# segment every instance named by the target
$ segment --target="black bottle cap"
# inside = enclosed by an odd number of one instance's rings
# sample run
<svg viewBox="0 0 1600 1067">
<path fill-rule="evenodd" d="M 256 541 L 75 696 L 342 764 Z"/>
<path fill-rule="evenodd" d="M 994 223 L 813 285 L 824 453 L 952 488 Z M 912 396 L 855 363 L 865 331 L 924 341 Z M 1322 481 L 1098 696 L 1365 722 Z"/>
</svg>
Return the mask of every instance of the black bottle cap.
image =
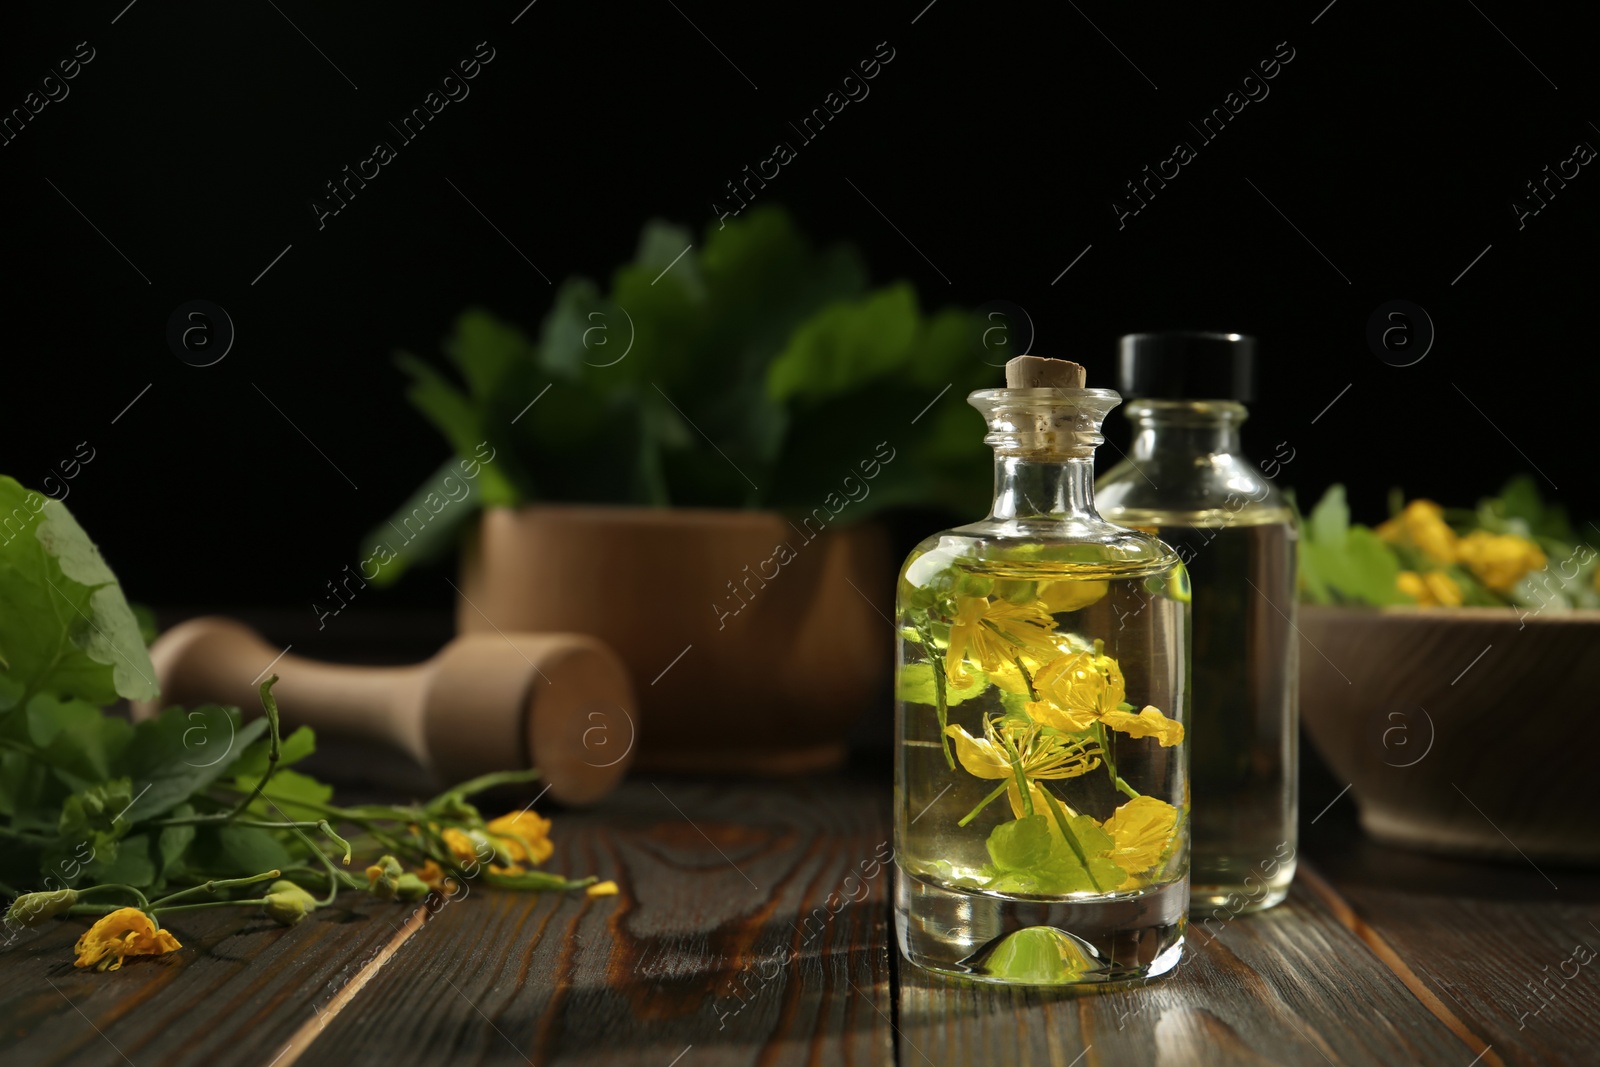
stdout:
<svg viewBox="0 0 1600 1067">
<path fill-rule="evenodd" d="M 1233 333 L 1187 331 L 1123 335 L 1120 342 L 1119 365 L 1119 391 L 1130 398 L 1254 401 L 1255 394 L 1255 337 Z"/>
</svg>

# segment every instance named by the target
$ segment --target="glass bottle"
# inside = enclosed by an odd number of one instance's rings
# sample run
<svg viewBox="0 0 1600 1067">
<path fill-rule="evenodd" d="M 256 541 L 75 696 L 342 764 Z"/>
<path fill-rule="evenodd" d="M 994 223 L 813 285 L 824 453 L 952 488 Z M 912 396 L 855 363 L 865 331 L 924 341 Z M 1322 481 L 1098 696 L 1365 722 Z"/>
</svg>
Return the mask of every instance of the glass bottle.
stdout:
<svg viewBox="0 0 1600 1067">
<path fill-rule="evenodd" d="M 977 980 L 1039 984 L 1092 983 L 1154 977 L 1175 968 L 1181 953 L 1188 901 L 1187 662 L 1188 591 L 1184 568 L 1173 551 L 1154 536 L 1109 524 L 1094 511 L 1092 463 L 1102 418 L 1121 400 L 1111 389 L 1059 388 L 981 389 L 968 399 L 986 418 L 995 455 L 995 495 L 986 519 L 927 537 L 908 557 L 898 583 L 895 837 L 897 933 L 904 956 L 920 966 Z M 1080 387 L 1083 369 L 1063 361 L 1018 357 L 1007 372 L 1024 360 L 1071 369 Z"/>
<path fill-rule="evenodd" d="M 1101 478 L 1096 491 L 1105 517 L 1156 534 L 1177 551 L 1189 571 L 1193 594 L 1193 748 L 1190 758 L 1194 808 L 1191 871 L 1192 914 L 1227 917 L 1270 907 L 1285 898 L 1294 873 L 1297 838 L 1298 652 L 1294 629 L 1297 533 L 1292 512 L 1271 480 L 1294 455 L 1286 441 L 1259 468 L 1241 454 L 1240 427 L 1248 415 L 1243 402 L 1253 399 L 1255 339 L 1237 334 L 1175 333 L 1127 335 L 1121 341 L 1119 386 L 1131 399 L 1124 411 L 1135 427 L 1127 457 Z"/>
</svg>

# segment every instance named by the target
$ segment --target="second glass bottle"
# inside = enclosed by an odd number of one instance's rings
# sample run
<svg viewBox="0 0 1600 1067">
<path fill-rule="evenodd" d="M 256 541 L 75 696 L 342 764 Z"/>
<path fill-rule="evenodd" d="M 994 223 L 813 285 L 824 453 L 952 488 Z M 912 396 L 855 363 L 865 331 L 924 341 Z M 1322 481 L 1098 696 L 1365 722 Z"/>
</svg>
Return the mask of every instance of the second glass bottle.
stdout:
<svg viewBox="0 0 1600 1067">
<path fill-rule="evenodd" d="M 1295 454 L 1288 442 L 1278 445 L 1273 458 L 1254 465 L 1241 453 L 1240 428 L 1248 414 L 1243 402 L 1254 399 L 1255 340 L 1239 334 L 1167 333 L 1125 335 L 1121 343 L 1118 381 L 1135 434 L 1127 457 L 1098 481 L 1099 510 L 1109 520 L 1155 534 L 1174 548 L 1188 569 L 1193 591 L 1193 698 L 1191 912 L 1198 918 L 1222 918 L 1270 907 L 1285 898 L 1295 870 L 1297 801 L 1297 642 L 1294 630 L 1297 533 L 1293 513 L 1272 481 Z"/>
</svg>

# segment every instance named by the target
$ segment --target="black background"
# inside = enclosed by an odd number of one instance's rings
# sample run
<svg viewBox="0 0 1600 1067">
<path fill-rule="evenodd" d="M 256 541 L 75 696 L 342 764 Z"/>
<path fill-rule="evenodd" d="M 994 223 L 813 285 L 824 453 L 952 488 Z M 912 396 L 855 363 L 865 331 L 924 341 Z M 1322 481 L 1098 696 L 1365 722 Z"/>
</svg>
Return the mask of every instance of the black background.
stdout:
<svg viewBox="0 0 1600 1067">
<path fill-rule="evenodd" d="M 446 446 L 405 402 L 394 349 L 433 354 L 458 310 L 475 302 L 535 329 L 555 290 L 539 275 L 607 277 L 653 215 L 705 229 L 720 191 L 885 41 L 895 58 L 761 196 L 787 204 L 816 240 L 857 242 L 878 282 L 910 278 L 928 306 L 1010 300 L 1034 319 L 1037 353 L 1077 358 L 1107 385 L 1116 336 L 1134 330 L 1189 327 L 1249 331 L 1262 339 L 1262 384 L 1245 443 L 1260 458 L 1287 440 L 1296 457 L 1280 478 L 1312 500 L 1332 481 L 1350 482 L 1358 518 L 1378 520 L 1388 486 L 1465 505 L 1525 469 L 1581 516 L 1595 515 L 1590 309 L 1600 178 L 1589 165 L 1520 230 L 1510 205 L 1528 180 L 1600 138 L 1590 30 L 1576 5 L 1346 0 L 1277 4 L 891 4 L 534 3 L 215 4 L 112 0 L 87 5 L 8 4 L 0 15 L 0 109 L 10 110 L 83 40 L 96 56 L 0 155 L 8 268 L 0 468 L 33 487 L 86 440 L 96 456 L 70 484 L 69 505 L 100 544 L 133 599 L 157 603 L 305 607 L 357 552 L 358 541 L 447 456 Z M 345 164 L 354 165 L 481 40 L 496 54 L 481 76 L 320 232 L 309 203 Z M 238 329 L 233 351 L 212 368 L 185 366 L 164 341 L 169 313 L 196 297 L 224 306 Z M 1364 341 L 1369 313 L 1397 297 L 1422 305 L 1438 331 L 1427 358 L 1403 369 L 1382 362 Z M 1213 143 L 1202 145 L 1190 128 L 1285 41 L 1295 56 Z M 1183 139 L 1199 156 L 1120 231 L 1110 202 Z M 371 596 L 370 604 L 446 604 L 452 594 L 435 569 Z"/>
</svg>

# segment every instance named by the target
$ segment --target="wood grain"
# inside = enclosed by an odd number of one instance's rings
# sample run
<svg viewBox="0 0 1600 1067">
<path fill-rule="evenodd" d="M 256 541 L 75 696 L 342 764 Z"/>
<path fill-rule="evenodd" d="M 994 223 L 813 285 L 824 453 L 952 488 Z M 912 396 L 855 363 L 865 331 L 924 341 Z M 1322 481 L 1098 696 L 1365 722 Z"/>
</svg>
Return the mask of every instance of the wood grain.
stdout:
<svg viewBox="0 0 1600 1067">
<path fill-rule="evenodd" d="M 1143 986 L 1090 994 L 979 985 L 938 977 L 901 962 L 890 927 L 888 785 L 833 778 L 810 783 L 630 782 L 599 809 L 555 815 L 555 870 L 617 879 L 620 896 L 532 895 L 476 889 L 407 932 L 408 907 L 355 898 L 286 931 L 250 913 L 198 912 L 172 924 L 186 948 L 170 958 L 133 961 L 112 975 L 74 972 L 70 948 L 84 924 L 67 921 L 26 933 L 0 955 L 0 1063 L 32 1065 L 346 1067 L 350 1064 L 640 1064 L 653 1067 L 790 1063 L 922 1067 L 968 1064 L 1137 1065 L 1593 1064 L 1592 1020 L 1600 1013 L 1600 957 L 1548 985 L 1543 1010 L 1526 984 L 1557 974 L 1578 943 L 1600 949 L 1600 875 L 1446 860 L 1384 848 L 1360 836 L 1348 800 L 1321 814 L 1304 842 L 1316 865 L 1277 910 L 1190 927 L 1190 953 L 1176 975 Z"/>
<path fill-rule="evenodd" d="M 355 904 L 318 911 L 294 928 L 282 928 L 255 911 L 219 909 L 172 916 L 167 924 L 185 947 L 171 956 L 129 960 L 117 972 L 85 972 L 74 969 L 72 944 L 88 925 L 84 920 L 59 921 L 26 933 L 0 955 L 0 1024 L 7 1064 L 142 1067 L 197 1065 L 264 1067 L 304 1024 L 315 1021 L 337 994 L 394 935 L 381 916 L 405 914 L 396 906 L 351 896 Z"/>
<path fill-rule="evenodd" d="M 1314 842 L 1331 886 L 1350 907 L 1346 923 L 1380 953 L 1392 951 L 1425 989 L 1493 1047 L 1492 1055 L 1507 1064 L 1593 1064 L 1600 1056 L 1592 1024 L 1600 1011 L 1600 874 L 1520 862 L 1494 865 L 1431 856 L 1386 847 L 1360 835 L 1349 817 L 1327 822 Z M 1587 964 L 1568 962 L 1579 944 L 1595 954 Z"/>
<path fill-rule="evenodd" d="M 1191 926 L 1185 960 L 1175 974 L 1138 987 L 1098 993 L 998 987 L 950 979 L 900 964 L 900 1067 L 936 1067 L 976 1063 L 1086 1067 L 1097 1065 L 1210 1065 L 1303 1064 L 1366 1065 L 1419 1064 L 1464 1067 L 1473 1052 L 1421 1004 L 1315 896 L 1297 883 L 1286 902 L 1267 913 Z"/>
<path fill-rule="evenodd" d="M 669 780 L 631 783 L 595 812 L 556 817 L 554 869 L 616 879 L 622 891 L 617 897 L 533 896 L 483 891 L 446 907 L 363 991 L 356 1008 L 337 1017 L 298 1061 L 302 1067 L 341 1067 L 353 1061 L 403 1064 L 636 1064 L 664 1067 L 682 1055 L 681 1065 L 809 1063 L 881 1065 L 893 1062 L 888 915 L 888 793 L 879 785 L 716 786 Z"/>
</svg>

